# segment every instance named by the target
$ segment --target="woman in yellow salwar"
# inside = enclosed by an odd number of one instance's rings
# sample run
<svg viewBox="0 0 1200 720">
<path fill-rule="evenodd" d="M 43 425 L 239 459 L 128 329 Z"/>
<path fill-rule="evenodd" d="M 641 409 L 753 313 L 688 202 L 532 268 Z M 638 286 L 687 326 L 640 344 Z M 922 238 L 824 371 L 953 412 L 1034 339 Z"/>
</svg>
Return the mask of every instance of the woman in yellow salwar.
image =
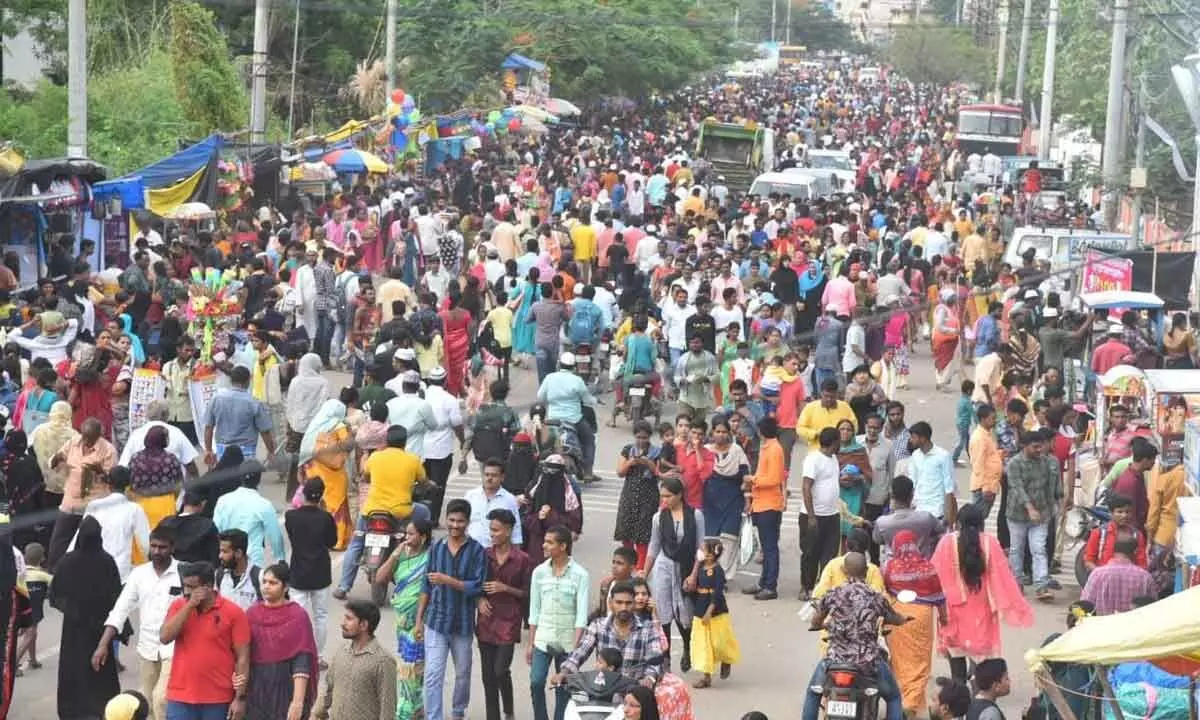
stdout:
<svg viewBox="0 0 1200 720">
<path fill-rule="evenodd" d="M 353 531 L 350 513 L 348 468 L 353 435 L 346 421 L 347 405 L 337 399 L 328 399 L 321 405 L 303 437 L 298 457 L 301 471 L 301 482 L 314 478 L 321 478 L 325 485 L 325 503 L 337 526 L 337 543 L 334 550 L 344 550 L 348 544 Z"/>
<path fill-rule="evenodd" d="M 936 623 L 938 617 L 944 613 L 944 602 L 939 579 L 933 564 L 920 553 L 915 532 L 902 529 L 893 539 L 891 557 L 883 571 L 885 589 L 892 598 L 895 612 L 910 618 L 910 622 L 893 628 L 887 638 L 892 669 L 899 684 L 906 717 L 910 718 L 927 710 L 927 688 L 931 677 Z M 897 597 L 904 591 L 910 591 L 916 595 L 910 602 L 901 602 Z"/>
</svg>

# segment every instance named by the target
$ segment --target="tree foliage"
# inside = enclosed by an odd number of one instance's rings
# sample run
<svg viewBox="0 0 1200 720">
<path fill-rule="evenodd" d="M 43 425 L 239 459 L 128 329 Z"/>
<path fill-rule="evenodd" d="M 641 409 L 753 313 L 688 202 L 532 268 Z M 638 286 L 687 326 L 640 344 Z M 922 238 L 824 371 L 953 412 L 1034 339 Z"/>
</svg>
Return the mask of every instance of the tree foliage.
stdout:
<svg viewBox="0 0 1200 720">
<path fill-rule="evenodd" d="M 976 44 L 969 29 L 937 24 L 924 25 L 906 25 L 896 28 L 895 33 L 885 52 L 886 58 L 895 68 L 899 74 L 915 82 L 944 86 L 954 82 L 985 82 L 991 73 L 992 59 L 987 49 Z"/>
<path fill-rule="evenodd" d="M 176 97 L 191 125 L 192 135 L 203 135 L 215 130 L 235 130 L 245 126 L 247 117 L 246 91 L 230 59 L 224 37 L 214 25 L 212 12 L 188 0 L 172 0 L 170 7 L 170 48 Z"/>
<path fill-rule="evenodd" d="M 800 0 L 741 0 L 737 3 L 739 11 L 739 40 L 755 42 L 771 38 L 771 14 L 774 6 L 776 16 L 775 31 L 776 39 L 781 42 L 788 38 L 791 44 L 802 46 L 814 51 L 818 50 L 852 52 L 867 50 L 859 45 L 850 26 L 833 15 L 823 3 Z M 791 5 L 790 35 L 788 31 L 788 3 Z"/>
</svg>

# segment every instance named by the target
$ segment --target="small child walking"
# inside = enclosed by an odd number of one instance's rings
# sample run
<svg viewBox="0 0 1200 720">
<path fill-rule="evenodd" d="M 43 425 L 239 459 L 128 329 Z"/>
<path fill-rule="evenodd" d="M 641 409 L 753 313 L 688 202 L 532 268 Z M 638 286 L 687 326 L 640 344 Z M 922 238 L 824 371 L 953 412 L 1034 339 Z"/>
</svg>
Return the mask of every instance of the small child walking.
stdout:
<svg viewBox="0 0 1200 720">
<path fill-rule="evenodd" d="M 970 431 L 975 417 L 975 407 L 972 399 L 972 395 L 975 389 L 975 383 L 970 380 L 963 380 L 961 387 L 961 393 L 956 404 L 956 428 L 958 439 L 953 454 L 952 460 L 956 466 L 960 465 L 960 458 L 963 452 L 967 452 L 969 458 Z"/>
<path fill-rule="evenodd" d="M 25 584 L 28 591 L 32 613 L 32 625 L 23 631 L 17 651 L 16 662 L 19 668 L 22 657 L 28 654 L 28 669 L 40 669 L 42 665 L 37 658 L 37 645 L 38 627 L 44 616 L 44 607 L 52 577 L 42 566 L 45 561 L 45 551 L 41 543 L 33 542 L 26 546 L 24 556 L 26 568 L 25 573 Z"/>
<path fill-rule="evenodd" d="M 693 601 L 695 619 L 691 630 L 693 668 L 703 673 L 703 677 L 692 685 L 698 689 L 710 687 L 712 683 L 712 672 L 719 666 L 721 679 L 729 678 L 732 665 L 740 661 L 740 650 L 734 633 L 726 597 L 726 578 L 719 561 L 724 547 L 718 538 L 706 539 L 703 546 L 704 557 L 698 576 Z"/>
</svg>

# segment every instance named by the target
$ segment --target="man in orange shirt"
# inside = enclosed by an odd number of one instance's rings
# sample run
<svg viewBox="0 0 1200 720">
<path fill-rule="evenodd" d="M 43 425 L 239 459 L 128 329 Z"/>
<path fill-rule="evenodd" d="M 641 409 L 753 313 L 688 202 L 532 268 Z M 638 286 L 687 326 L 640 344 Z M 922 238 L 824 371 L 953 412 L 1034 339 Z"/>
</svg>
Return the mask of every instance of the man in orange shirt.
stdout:
<svg viewBox="0 0 1200 720">
<path fill-rule="evenodd" d="M 994 434 L 996 419 L 995 409 L 992 405 L 984 403 L 977 406 L 976 413 L 978 424 L 971 436 L 969 443 L 969 457 L 971 465 L 971 476 L 970 487 L 972 494 L 972 501 L 983 509 L 985 517 L 990 513 L 993 503 L 1000 492 L 1003 467 L 1003 457 Z"/>
<path fill-rule="evenodd" d="M 772 600 L 777 598 L 777 585 L 779 570 L 779 540 L 783 510 L 786 504 L 787 484 L 787 473 L 783 448 L 778 439 L 779 429 L 775 418 L 767 417 L 759 422 L 758 427 L 761 442 L 756 472 L 745 477 L 745 485 L 748 490 L 751 517 L 758 534 L 763 553 L 762 572 L 757 586 L 744 589 L 745 594 L 753 595 L 756 600 Z"/>
</svg>

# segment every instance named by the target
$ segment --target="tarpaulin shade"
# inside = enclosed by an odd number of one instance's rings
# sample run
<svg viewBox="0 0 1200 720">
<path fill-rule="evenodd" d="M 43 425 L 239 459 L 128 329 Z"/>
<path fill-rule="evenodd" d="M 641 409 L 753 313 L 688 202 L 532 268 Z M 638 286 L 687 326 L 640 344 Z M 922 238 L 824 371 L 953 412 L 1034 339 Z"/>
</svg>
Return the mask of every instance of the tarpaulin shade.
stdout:
<svg viewBox="0 0 1200 720">
<path fill-rule="evenodd" d="M 1124 613 L 1082 619 L 1076 626 L 1045 646 L 1026 652 L 1026 659 L 1032 669 L 1036 669 L 1048 662 L 1111 665 L 1132 661 L 1149 661 L 1170 666 L 1172 672 L 1187 666 L 1194 672 L 1200 664 L 1200 586 L 1196 586 L 1153 603 Z"/>
<path fill-rule="evenodd" d="M 99 201 L 107 201 L 113 198 L 120 198 L 122 210 L 140 210 L 145 208 L 145 195 L 146 187 L 140 175 L 136 175 L 114 180 L 93 184 L 93 197 Z"/>
<path fill-rule="evenodd" d="M 531 70 L 535 72 L 541 72 L 546 69 L 546 65 L 542 63 L 523 56 L 517 53 L 510 53 L 503 62 L 501 67 L 505 69 L 524 69 Z"/>
<path fill-rule="evenodd" d="M 144 184 L 148 189 L 166 188 L 190 178 L 196 173 L 206 168 L 223 146 L 224 142 L 221 136 L 214 134 L 196 144 L 126 176 L 140 175 Z"/>
</svg>

